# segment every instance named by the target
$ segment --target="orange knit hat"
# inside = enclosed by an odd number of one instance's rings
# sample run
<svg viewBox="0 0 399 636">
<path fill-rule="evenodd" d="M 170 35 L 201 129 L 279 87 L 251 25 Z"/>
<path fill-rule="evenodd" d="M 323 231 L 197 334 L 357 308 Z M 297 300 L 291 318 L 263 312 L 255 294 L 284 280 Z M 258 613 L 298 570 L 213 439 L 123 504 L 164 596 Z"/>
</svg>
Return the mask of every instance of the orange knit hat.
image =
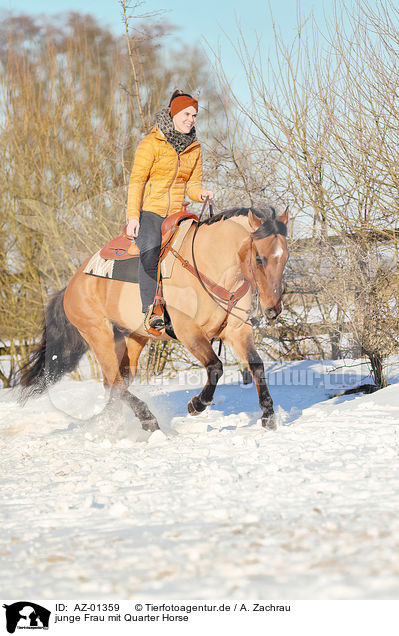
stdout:
<svg viewBox="0 0 399 636">
<path fill-rule="evenodd" d="M 198 101 L 193 98 L 187 94 L 179 94 L 171 100 L 170 105 L 170 113 L 172 118 L 178 113 L 189 106 L 193 106 L 198 113 Z"/>
</svg>

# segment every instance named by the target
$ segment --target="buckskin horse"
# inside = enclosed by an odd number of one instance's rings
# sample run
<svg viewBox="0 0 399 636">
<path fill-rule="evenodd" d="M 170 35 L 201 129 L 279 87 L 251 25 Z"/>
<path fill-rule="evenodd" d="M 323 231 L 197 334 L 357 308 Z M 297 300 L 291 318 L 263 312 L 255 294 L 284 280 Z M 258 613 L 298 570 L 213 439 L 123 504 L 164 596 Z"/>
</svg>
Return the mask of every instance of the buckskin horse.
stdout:
<svg viewBox="0 0 399 636">
<path fill-rule="evenodd" d="M 255 348 L 250 317 L 253 296 L 257 295 L 262 314 L 271 321 L 282 311 L 282 275 L 288 257 L 287 244 L 287 210 L 277 218 L 274 208 L 264 209 L 237 208 L 222 212 L 191 227 L 184 239 L 171 278 L 163 281 L 163 295 L 175 336 L 206 369 L 207 381 L 201 392 L 188 402 L 188 412 L 193 415 L 201 413 L 212 401 L 217 383 L 223 373 L 222 363 L 212 348 L 211 340 L 216 336 L 232 347 L 239 359 L 248 366 L 255 382 L 262 411 L 262 427 L 273 429 L 276 425 L 273 404 L 265 379 L 263 363 Z M 74 370 L 83 355 L 91 346 L 102 369 L 104 385 L 111 390 L 107 409 L 116 408 L 120 398 L 129 404 L 144 430 L 153 431 L 159 428 L 157 420 L 145 403 L 128 390 L 128 379 L 136 374 L 139 356 L 150 337 L 144 328 L 138 284 L 91 276 L 84 273 L 85 262 L 72 278 L 66 288 L 56 293 L 47 306 L 41 341 L 22 370 L 20 379 L 24 398 L 43 392 L 48 384 L 53 384 L 64 374 Z M 166 333 L 156 339 L 170 339 Z"/>
</svg>

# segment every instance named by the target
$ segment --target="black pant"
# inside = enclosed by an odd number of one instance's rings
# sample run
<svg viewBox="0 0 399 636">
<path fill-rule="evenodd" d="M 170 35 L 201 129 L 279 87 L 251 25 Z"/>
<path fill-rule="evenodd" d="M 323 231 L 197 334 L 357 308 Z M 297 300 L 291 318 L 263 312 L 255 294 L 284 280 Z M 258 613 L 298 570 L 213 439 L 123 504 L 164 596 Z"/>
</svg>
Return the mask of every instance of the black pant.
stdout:
<svg viewBox="0 0 399 636">
<path fill-rule="evenodd" d="M 152 212 L 146 211 L 140 211 L 140 224 L 139 233 L 136 242 L 140 250 L 139 271 L 139 283 L 143 314 L 147 311 L 149 306 L 153 303 L 156 290 L 158 265 L 162 238 L 161 227 L 164 218 Z"/>
</svg>

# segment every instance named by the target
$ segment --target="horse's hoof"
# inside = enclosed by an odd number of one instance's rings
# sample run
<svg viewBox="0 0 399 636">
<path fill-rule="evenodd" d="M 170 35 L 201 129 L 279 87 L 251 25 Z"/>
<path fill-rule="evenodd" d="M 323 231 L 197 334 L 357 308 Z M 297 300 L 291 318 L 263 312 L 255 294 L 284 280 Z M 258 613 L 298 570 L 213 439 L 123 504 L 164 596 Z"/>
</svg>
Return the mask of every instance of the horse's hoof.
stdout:
<svg viewBox="0 0 399 636">
<path fill-rule="evenodd" d="M 187 405 L 187 409 L 189 414 L 194 416 L 200 414 L 200 411 L 196 410 L 196 409 L 193 404 L 193 402 L 194 401 L 190 400 Z"/>
<path fill-rule="evenodd" d="M 203 404 L 196 395 L 188 402 L 187 407 L 189 414 L 193 415 L 197 415 L 204 411 L 207 405 Z"/>
<path fill-rule="evenodd" d="M 262 427 L 266 429 L 267 430 L 276 430 L 277 428 L 277 423 L 275 414 L 274 413 L 270 415 L 262 417 L 261 421 L 262 423 Z"/>
<path fill-rule="evenodd" d="M 145 420 L 141 421 L 141 423 L 143 430 L 153 432 L 157 430 L 161 430 L 156 419 L 154 418 L 155 419 Z"/>
</svg>

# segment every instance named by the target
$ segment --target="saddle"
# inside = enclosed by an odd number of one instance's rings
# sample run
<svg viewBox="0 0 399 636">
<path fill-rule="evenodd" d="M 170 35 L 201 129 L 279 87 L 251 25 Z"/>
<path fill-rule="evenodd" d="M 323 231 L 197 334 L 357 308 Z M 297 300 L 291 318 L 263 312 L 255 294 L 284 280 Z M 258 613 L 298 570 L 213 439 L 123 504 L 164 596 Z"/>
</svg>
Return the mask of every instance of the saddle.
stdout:
<svg viewBox="0 0 399 636">
<path fill-rule="evenodd" d="M 100 257 L 107 260 L 123 260 L 139 256 L 139 249 L 134 238 L 129 237 L 126 233 L 127 224 L 125 225 L 121 235 L 108 242 L 100 251 Z"/>
<path fill-rule="evenodd" d="M 117 260 L 123 260 L 139 256 L 139 248 L 134 238 L 127 235 L 126 232 L 127 225 L 125 225 L 121 235 L 108 242 L 100 251 L 100 257 L 104 259 Z M 186 206 L 183 205 L 181 211 L 165 218 L 161 227 L 162 236 L 161 253 L 160 261 L 164 259 L 167 253 L 164 248 L 173 241 L 175 235 L 181 222 L 187 219 L 192 219 L 198 223 L 198 217 L 194 214 L 186 211 Z"/>
<path fill-rule="evenodd" d="M 187 219 L 192 219 L 197 223 L 199 219 L 195 214 L 187 212 L 185 207 L 183 204 L 183 208 L 181 211 L 167 217 L 164 220 L 161 227 L 162 236 L 161 255 L 164 251 L 164 246 L 172 241 L 178 229 L 179 224 L 183 221 Z"/>
<path fill-rule="evenodd" d="M 176 249 L 178 250 L 186 232 L 178 237 L 179 225 L 184 221 L 190 219 L 195 222 L 199 222 L 197 216 L 186 211 L 187 204 L 183 203 L 181 211 L 165 218 L 161 226 L 162 238 L 160 257 L 158 266 L 157 283 L 157 289 L 153 306 L 153 313 L 165 318 L 166 311 L 162 291 L 162 277 L 170 277 L 173 265 L 170 261 L 169 251 L 176 238 Z M 138 280 L 138 271 L 137 264 L 140 251 L 135 239 L 126 233 L 127 224 L 125 225 L 121 235 L 108 242 L 99 252 L 102 269 L 109 264 L 113 270 L 109 277 L 115 277 L 120 280 L 133 280 L 122 273 L 127 267 L 130 272 L 135 270 L 135 279 Z M 148 331 L 154 335 L 159 335 L 163 333 L 149 327 Z M 174 333 L 171 327 L 166 331 L 174 338 Z M 92 273 L 93 265 L 89 264 L 87 273 Z M 162 261 L 165 269 L 161 270 L 161 261 Z M 176 260 L 172 255 L 172 261 Z M 115 275 L 115 268 L 118 273 Z"/>
</svg>

